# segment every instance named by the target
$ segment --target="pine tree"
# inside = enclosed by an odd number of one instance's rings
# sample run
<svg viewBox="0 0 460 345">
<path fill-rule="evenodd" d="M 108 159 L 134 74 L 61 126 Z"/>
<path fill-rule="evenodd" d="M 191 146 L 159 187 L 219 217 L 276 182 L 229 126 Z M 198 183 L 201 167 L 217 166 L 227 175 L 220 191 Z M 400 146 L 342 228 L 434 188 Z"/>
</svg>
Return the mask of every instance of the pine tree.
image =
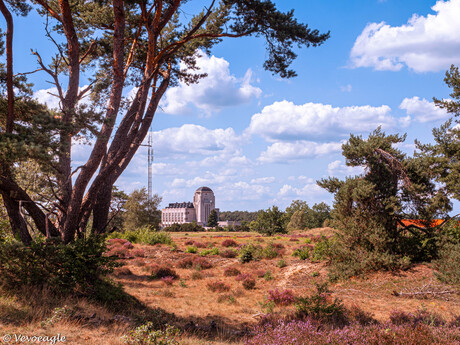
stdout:
<svg viewBox="0 0 460 345">
<path fill-rule="evenodd" d="M 226 38 L 249 36 L 260 37 L 266 41 L 267 59 L 264 64 L 265 69 L 284 78 L 295 77 L 295 72 L 289 67 L 296 57 L 294 46 L 318 46 L 328 39 L 329 33 L 322 34 L 297 21 L 292 11 L 281 13 L 271 0 L 231 0 L 211 1 L 194 15 L 187 15 L 191 1 L 169 0 L 125 1 L 120 0 L 106 1 L 37 0 L 33 3 L 47 28 L 46 34 L 56 44 L 56 54 L 48 61 L 37 51 L 33 52 L 40 67 L 40 72 L 53 81 L 60 107 L 52 117 L 45 111 L 40 131 L 31 132 L 32 125 L 16 120 L 15 115 L 12 49 L 13 21 L 4 1 L 0 0 L 3 14 L 8 23 L 6 81 L 7 106 L 2 110 L 6 125 L 0 128 L 0 154 L 7 155 L 8 164 L 3 164 L 0 174 L 0 188 L 14 231 L 20 231 L 23 242 L 30 242 L 31 238 L 19 209 L 19 200 L 27 200 L 27 211 L 40 231 L 47 235 L 49 219 L 45 212 L 17 183 L 7 168 L 23 158 L 30 159 L 45 155 L 46 159 L 41 161 L 43 169 L 54 173 L 53 179 L 58 187 L 56 191 L 56 216 L 52 218 L 51 235 L 59 235 L 66 244 L 73 241 L 75 236 L 84 237 L 89 219 L 94 218 L 92 233 L 98 234 L 105 231 L 108 220 L 113 185 L 128 165 L 147 134 L 161 100 L 167 89 L 181 81 L 190 84 L 197 83 L 204 75 L 196 71 L 196 59 L 199 54 L 210 54 L 212 47 Z M 89 160 L 72 171 L 72 145 L 76 138 L 94 139 Z M 7 5 L 21 13 L 30 9 L 21 1 L 6 1 Z M 89 87 L 80 90 L 80 80 L 88 79 Z M 124 98 L 127 89 L 135 91 L 134 97 Z M 26 112 L 31 123 L 36 123 L 35 117 Z M 79 102 L 84 96 L 90 103 L 83 105 Z M 45 140 L 39 141 L 37 133 Z"/>
<path fill-rule="evenodd" d="M 212 209 L 208 217 L 207 224 L 208 227 L 210 227 L 214 228 L 218 226 L 218 217 L 217 213 L 215 209 Z"/>
<path fill-rule="evenodd" d="M 364 174 L 342 180 L 333 177 L 319 181 L 319 185 L 334 194 L 333 226 L 340 231 L 331 256 L 334 274 L 338 277 L 346 277 L 367 272 L 371 270 L 400 268 L 414 261 L 431 259 L 435 253 L 435 231 L 430 228 L 431 220 L 449 211 L 451 206 L 444 192 L 438 189 L 431 179 L 430 170 L 423 160 L 408 157 L 394 146 L 405 141 L 405 136 L 395 135 L 387 135 L 378 128 L 366 139 L 353 135 L 342 147 L 347 166 L 360 166 L 366 169 Z M 425 227 L 405 226 L 401 220 L 414 217 L 423 220 Z"/>
</svg>

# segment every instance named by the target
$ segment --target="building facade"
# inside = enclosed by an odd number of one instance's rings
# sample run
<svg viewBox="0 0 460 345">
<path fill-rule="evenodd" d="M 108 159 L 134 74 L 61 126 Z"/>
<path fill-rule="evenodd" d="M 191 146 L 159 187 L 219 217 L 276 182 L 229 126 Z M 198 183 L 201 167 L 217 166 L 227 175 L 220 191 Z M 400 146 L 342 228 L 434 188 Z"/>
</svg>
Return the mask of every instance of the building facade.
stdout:
<svg viewBox="0 0 460 345">
<path fill-rule="evenodd" d="M 219 210 L 215 206 L 215 196 L 212 190 L 208 187 L 200 187 L 195 192 L 193 202 L 171 203 L 166 208 L 162 209 L 161 226 L 169 226 L 176 223 L 177 224 L 190 223 L 194 221 L 198 224 L 206 227 L 208 218 L 212 210 L 216 210 L 219 215 Z"/>
</svg>

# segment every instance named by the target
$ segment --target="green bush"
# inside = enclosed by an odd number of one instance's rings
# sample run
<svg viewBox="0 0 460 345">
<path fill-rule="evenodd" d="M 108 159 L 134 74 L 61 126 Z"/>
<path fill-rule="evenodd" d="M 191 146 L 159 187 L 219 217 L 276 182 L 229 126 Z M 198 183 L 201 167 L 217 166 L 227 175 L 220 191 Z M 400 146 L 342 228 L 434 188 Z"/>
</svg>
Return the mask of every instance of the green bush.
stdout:
<svg viewBox="0 0 460 345">
<path fill-rule="evenodd" d="M 320 240 L 316 243 L 315 244 L 312 251 L 312 256 L 311 258 L 313 262 L 323 261 L 323 260 L 327 259 L 330 253 L 330 251 L 331 241 L 323 235 L 322 234 Z"/>
<path fill-rule="evenodd" d="M 446 283 L 456 285 L 460 285 L 460 242 L 455 243 L 447 243 L 442 246 L 439 252 L 439 259 L 435 263 L 435 267 L 437 270 L 436 275 L 439 280 Z"/>
<path fill-rule="evenodd" d="M 128 345 L 180 345 L 179 341 L 177 340 L 180 335 L 180 331 L 176 328 L 169 326 L 164 330 L 155 330 L 154 324 L 151 322 L 145 323 L 147 324 L 142 325 L 131 331 L 126 335 L 123 338 L 124 343 Z"/>
<path fill-rule="evenodd" d="M 217 248 L 213 248 L 211 249 L 207 249 L 200 252 L 199 255 L 202 256 L 215 255 L 219 255 L 219 249 Z"/>
<path fill-rule="evenodd" d="M 159 232 L 152 231 L 149 227 L 145 227 L 132 231 L 120 232 L 116 232 L 110 233 L 107 237 L 107 239 L 119 238 L 128 240 L 133 243 L 142 243 L 152 245 L 161 244 L 165 244 L 172 245 L 173 242 L 169 233 L 163 231 Z"/>
<path fill-rule="evenodd" d="M 293 251 L 292 256 L 297 257 L 302 260 L 305 260 L 309 258 L 311 250 L 310 247 L 306 246 L 302 246 Z"/>
<path fill-rule="evenodd" d="M 279 255 L 274 246 L 272 243 L 269 243 L 266 247 L 262 249 L 260 254 L 262 258 L 267 259 L 272 259 L 278 257 L 278 255 Z"/>
<path fill-rule="evenodd" d="M 96 288 L 96 284 L 100 281 L 116 267 L 121 265 L 115 262 L 116 258 L 103 255 L 106 250 L 105 238 L 96 236 L 85 239 L 79 239 L 69 244 L 65 245 L 56 240 L 45 242 L 33 241 L 30 246 L 26 246 L 16 241 L 0 244 L 0 285 L 9 290 L 30 286 L 39 287 L 47 286 L 54 291 L 61 293 L 69 293 L 75 291 L 86 293 Z"/>
<path fill-rule="evenodd" d="M 328 322 L 346 320 L 345 309 L 341 301 L 336 298 L 332 300 L 326 283 L 324 284 L 316 284 L 317 292 L 309 297 L 298 298 L 295 304 L 296 312 L 296 316 L 299 318 L 311 317 L 318 320 L 323 320 Z"/>
<path fill-rule="evenodd" d="M 239 261 L 242 263 L 247 263 L 252 261 L 259 260 L 260 258 L 261 247 L 260 246 L 256 246 L 253 244 L 247 244 L 243 246 L 242 246 L 239 252 Z"/>
<path fill-rule="evenodd" d="M 186 249 L 186 253 L 190 253 L 194 254 L 197 253 L 198 249 L 196 246 L 188 246 Z"/>
</svg>

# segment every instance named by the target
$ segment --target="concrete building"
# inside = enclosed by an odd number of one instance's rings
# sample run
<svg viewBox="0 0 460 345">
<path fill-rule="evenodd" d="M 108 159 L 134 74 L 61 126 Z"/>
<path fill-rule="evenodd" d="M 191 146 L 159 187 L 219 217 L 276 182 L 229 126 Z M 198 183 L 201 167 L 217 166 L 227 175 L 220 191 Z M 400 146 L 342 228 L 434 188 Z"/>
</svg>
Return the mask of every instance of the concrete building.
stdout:
<svg viewBox="0 0 460 345">
<path fill-rule="evenodd" d="M 166 208 L 162 210 L 161 222 L 163 226 L 169 226 L 175 223 L 179 224 L 186 223 L 190 223 L 196 220 L 196 216 L 194 207 L 191 202 L 184 202 L 182 203 L 170 203 Z"/>
<path fill-rule="evenodd" d="M 177 224 L 190 223 L 194 221 L 198 224 L 206 227 L 208 218 L 212 210 L 216 210 L 219 215 L 219 209 L 215 208 L 215 197 L 213 191 L 208 187 L 199 187 L 194 194 L 193 202 L 174 203 L 170 203 L 169 206 L 162 210 L 161 225 L 164 226 L 169 226 L 175 223 Z"/>
</svg>

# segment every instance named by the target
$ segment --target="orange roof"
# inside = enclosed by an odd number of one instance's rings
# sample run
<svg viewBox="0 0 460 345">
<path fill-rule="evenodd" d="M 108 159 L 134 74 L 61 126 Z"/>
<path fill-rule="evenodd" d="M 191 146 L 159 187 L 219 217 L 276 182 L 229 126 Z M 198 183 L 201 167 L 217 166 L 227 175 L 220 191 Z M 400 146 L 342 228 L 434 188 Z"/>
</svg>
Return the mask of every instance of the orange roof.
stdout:
<svg viewBox="0 0 460 345">
<path fill-rule="evenodd" d="M 401 221 L 406 227 L 412 225 L 414 225 L 420 227 L 425 227 L 426 225 L 425 221 L 421 220 L 414 219 L 412 220 L 403 220 Z M 433 227 L 441 225 L 444 221 L 443 219 L 436 219 L 431 221 L 430 227 Z"/>
</svg>

